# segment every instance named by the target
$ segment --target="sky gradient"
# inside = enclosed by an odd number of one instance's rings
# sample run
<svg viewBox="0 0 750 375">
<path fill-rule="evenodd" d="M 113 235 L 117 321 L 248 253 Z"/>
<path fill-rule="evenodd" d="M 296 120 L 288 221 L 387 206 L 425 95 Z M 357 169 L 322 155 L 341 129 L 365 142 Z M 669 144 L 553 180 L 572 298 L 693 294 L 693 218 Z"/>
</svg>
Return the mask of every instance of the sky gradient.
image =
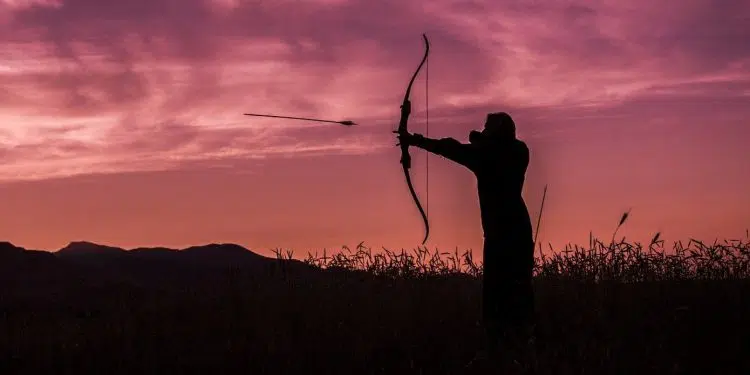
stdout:
<svg viewBox="0 0 750 375">
<path fill-rule="evenodd" d="M 314 1 L 164 0 L 0 0 L 0 238 L 28 248 L 53 250 L 79 239 L 119 246 L 186 246 L 212 242 L 234 242 L 266 254 L 273 248 L 294 248 L 298 253 L 358 244 L 412 249 L 422 241 L 424 227 L 404 181 L 394 135 L 404 90 L 423 53 L 421 34 L 426 32 L 431 44 L 430 58 L 413 86 L 410 130 L 434 137 L 452 137 L 466 143 L 470 130 L 480 128 L 488 112 L 507 111 L 517 120 L 519 137 L 530 145 L 531 159 L 524 195 L 536 226 L 544 184 L 549 186 L 539 237 L 544 244 L 588 243 L 589 231 L 609 239 L 622 212 L 632 208 L 631 218 L 619 234 L 645 242 L 658 230 L 666 240 L 741 238 L 750 226 L 750 44 L 750 2 L 742 0 L 614 1 L 318 0 Z M 474 178 L 468 171 L 436 156 L 429 157 L 429 182 L 424 151 L 412 148 L 412 179 L 432 224 L 429 248 L 480 250 L 482 238 Z M 246 112 L 356 121 L 356 127 L 241 116 Z"/>
</svg>

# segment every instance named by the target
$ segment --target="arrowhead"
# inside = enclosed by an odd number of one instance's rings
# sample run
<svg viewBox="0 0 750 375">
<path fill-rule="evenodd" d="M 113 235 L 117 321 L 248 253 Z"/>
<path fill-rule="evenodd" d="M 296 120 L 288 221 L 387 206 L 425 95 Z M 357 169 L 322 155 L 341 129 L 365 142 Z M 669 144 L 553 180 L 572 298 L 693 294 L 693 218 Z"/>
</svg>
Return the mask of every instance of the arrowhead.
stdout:
<svg viewBox="0 0 750 375">
<path fill-rule="evenodd" d="M 346 121 L 340 121 L 339 123 L 343 125 L 348 126 L 356 125 L 357 124 L 349 120 L 344 120 Z"/>
</svg>

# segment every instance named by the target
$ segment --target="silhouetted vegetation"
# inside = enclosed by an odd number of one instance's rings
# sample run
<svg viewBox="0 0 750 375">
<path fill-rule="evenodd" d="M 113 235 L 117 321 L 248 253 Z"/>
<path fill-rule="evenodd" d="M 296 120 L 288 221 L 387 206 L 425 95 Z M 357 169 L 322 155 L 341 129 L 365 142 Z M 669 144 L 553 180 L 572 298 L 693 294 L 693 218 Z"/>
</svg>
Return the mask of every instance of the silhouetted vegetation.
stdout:
<svg viewBox="0 0 750 375">
<path fill-rule="evenodd" d="M 211 245 L 183 250 L 157 249 L 124 250 L 83 243 L 71 244 L 68 250 L 51 253 L 26 251 L 6 243 L 0 245 L 2 327 L 0 331 L 1 374 L 31 373 L 84 374 L 182 373 L 203 370 L 217 373 L 426 374 L 469 374 L 464 366 L 480 347 L 480 266 L 469 251 L 444 252 L 423 248 L 410 251 L 374 251 L 363 244 L 332 253 L 309 254 L 304 261 L 290 260 L 292 253 L 277 249 L 277 259 L 264 258 L 236 245 Z M 536 374 L 686 373 L 750 373 L 750 362 L 746 357 L 750 339 L 750 237 L 707 244 L 694 240 L 667 247 L 658 235 L 648 244 L 619 241 L 602 242 L 592 237 L 587 247 L 569 246 L 559 251 L 540 252 L 535 269 L 538 326 L 535 359 Z M 508 373 L 524 373 L 523 369 L 511 367 Z"/>
</svg>

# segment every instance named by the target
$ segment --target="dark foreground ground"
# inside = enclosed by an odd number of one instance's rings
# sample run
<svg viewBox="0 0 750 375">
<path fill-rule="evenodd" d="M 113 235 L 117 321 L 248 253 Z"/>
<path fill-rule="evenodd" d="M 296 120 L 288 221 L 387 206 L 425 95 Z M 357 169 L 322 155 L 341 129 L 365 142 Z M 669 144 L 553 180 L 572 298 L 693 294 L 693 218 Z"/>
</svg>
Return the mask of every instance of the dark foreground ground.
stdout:
<svg viewBox="0 0 750 375">
<path fill-rule="evenodd" d="M 93 248 L 86 244 L 53 254 L 22 251 L 7 243 L 0 247 L 0 374 L 156 374 L 193 372 L 264 374 L 471 374 L 464 366 L 480 348 L 478 277 L 434 268 L 431 276 L 413 272 L 397 261 L 369 267 L 371 272 L 325 270 L 294 261 L 263 258 L 241 248 L 215 245 L 181 253 L 180 257 L 165 249 L 136 253 Z M 586 272 L 558 259 L 549 262 L 536 281 L 538 320 L 535 367 L 538 374 L 750 374 L 750 279 L 700 280 L 696 277 L 635 283 L 586 281 Z"/>
</svg>

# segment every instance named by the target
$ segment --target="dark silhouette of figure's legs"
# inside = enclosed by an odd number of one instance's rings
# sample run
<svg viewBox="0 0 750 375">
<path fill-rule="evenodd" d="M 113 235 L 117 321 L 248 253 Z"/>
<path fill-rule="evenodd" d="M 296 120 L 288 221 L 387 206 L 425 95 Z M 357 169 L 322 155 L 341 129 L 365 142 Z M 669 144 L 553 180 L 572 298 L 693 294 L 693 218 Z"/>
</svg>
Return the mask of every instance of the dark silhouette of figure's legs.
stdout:
<svg viewBox="0 0 750 375">
<path fill-rule="evenodd" d="M 529 243 L 521 239 L 508 238 L 507 240 L 485 240 L 484 255 L 483 302 L 483 317 L 487 339 L 488 349 L 495 350 L 504 347 L 513 347 L 528 341 L 530 334 L 529 330 L 533 327 L 535 310 L 533 288 L 531 283 L 533 268 L 533 242 Z"/>
</svg>

